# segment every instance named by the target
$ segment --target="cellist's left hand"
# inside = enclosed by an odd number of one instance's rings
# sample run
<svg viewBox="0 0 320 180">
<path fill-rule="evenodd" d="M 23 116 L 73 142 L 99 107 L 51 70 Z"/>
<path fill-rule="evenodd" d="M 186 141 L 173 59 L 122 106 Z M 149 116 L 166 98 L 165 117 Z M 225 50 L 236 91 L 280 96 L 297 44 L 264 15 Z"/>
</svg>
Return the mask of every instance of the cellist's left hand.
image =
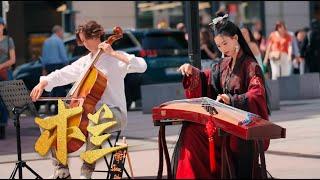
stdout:
<svg viewBox="0 0 320 180">
<path fill-rule="evenodd" d="M 115 51 L 113 49 L 111 45 L 105 42 L 103 42 L 99 44 L 98 47 L 99 48 L 101 48 L 104 52 L 105 53 L 108 55 L 113 55 Z"/>
</svg>

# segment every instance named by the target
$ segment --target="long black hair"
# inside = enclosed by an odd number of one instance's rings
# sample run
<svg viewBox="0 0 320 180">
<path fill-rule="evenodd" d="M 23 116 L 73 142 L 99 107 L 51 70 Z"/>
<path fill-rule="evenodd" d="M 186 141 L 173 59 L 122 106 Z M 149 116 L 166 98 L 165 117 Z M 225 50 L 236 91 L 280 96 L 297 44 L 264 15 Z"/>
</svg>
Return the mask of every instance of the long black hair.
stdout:
<svg viewBox="0 0 320 180">
<path fill-rule="evenodd" d="M 239 36 L 238 37 L 238 42 L 240 46 L 244 53 L 245 54 L 255 60 L 256 63 L 259 64 L 258 63 L 255 57 L 246 41 L 243 36 L 239 27 L 232 22 L 227 19 L 227 18 L 228 17 L 223 14 L 219 14 L 220 20 L 219 20 L 213 24 L 212 25 L 214 36 L 221 35 L 232 37 L 235 35 Z M 268 89 L 266 82 L 262 72 L 261 68 L 259 68 L 262 75 L 262 79 L 264 84 L 265 84 L 265 88 L 266 100 L 267 104 L 268 114 L 270 114 L 270 105 Z"/>
<path fill-rule="evenodd" d="M 226 18 L 224 18 L 216 23 L 217 24 L 213 24 L 214 36 L 221 35 L 232 37 L 235 35 L 239 36 L 238 37 L 238 42 L 241 48 L 245 54 L 255 59 L 254 55 L 253 54 L 243 36 L 240 29 L 233 23 L 230 21 L 225 17 Z"/>
</svg>

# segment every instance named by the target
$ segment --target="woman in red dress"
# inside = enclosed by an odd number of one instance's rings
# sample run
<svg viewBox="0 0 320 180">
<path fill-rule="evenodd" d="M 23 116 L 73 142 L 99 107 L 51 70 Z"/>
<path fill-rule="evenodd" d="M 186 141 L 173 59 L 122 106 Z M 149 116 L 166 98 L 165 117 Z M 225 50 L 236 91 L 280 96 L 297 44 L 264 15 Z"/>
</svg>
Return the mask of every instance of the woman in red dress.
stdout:
<svg viewBox="0 0 320 180">
<path fill-rule="evenodd" d="M 189 64 L 182 65 L 179 69 L 184 76 L 183 80 L 183 84 L 187 98 L 208 97 L 240 109 L 259 115 L 264 119 L 268 120 L 268 116 L 270 113 L 268 106 L 268 100 L 263 73 L 259 65 L 244 38 L 239 28 L 233 23 L 227 19 L 228 15 L 222 17 L 218 17 L 213 20 L 213 30 L 215 35 L 214 39 L 220 51 L 224 54 L 224 58 L 210 70 L 205 71 L 201 71 Z M 207 178 L 221 178 L 221 159 L 220 155 L 221 149 L 221 138 L 216 131 L 213 136 L 214 140 L 215 158 L 215 163 L 216 167 L 213 171 L 210 166 L 208 134 L 206 132 L 206 126 L 194 123 L 185 123 L 182 127 L 181 133 L 173 155 L 173 172 L 176 179 L 185 178 L 190 179 Z M 231 152 L 230 157 L 234 169 L 236 178 L 255 178 L 253 169 L 258 165 L 257 154 L 255 147 L 255 142 L 242 140 L 230 134 L 228 148 Z M 264 150 L 267 150 L 270 141 L 265 139 Z"/>
</svg>

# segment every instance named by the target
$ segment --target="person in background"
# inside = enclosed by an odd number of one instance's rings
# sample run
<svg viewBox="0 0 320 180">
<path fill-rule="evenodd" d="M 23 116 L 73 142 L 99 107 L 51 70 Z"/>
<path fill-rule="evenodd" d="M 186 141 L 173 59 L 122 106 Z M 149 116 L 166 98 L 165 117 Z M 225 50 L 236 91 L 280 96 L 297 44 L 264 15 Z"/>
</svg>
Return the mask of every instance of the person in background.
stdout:
<svg viewBox="0 0 320 180">
<path fill-rule="evenodd" d="M 275 27 L 275 31 L 272 32 L 269 36 L 267 44 L 267 48 L 266 53 L 264 59 L 264 64 L 267 64 L 270 59 L 270 63 L 272 72 L 272 80 L 276 80 L 279 77 L 285 76 L 289 76 L 291 73 L 291 69 L 292 63 L 291 65 L 292 45 L 292 38 L 290 34 L 289 34 L 283 21 L 277 21 Z"/>
<path fill-rule="evenodd" d="M 292 39 L 292 51 L 291 58 L 292 60 L 291 73 L 293 73 L 293 69 L 294 69 L 296 64 L 295 63 L 296 61 L 300 61 L 301 56 L 300 55 L 300 50 L 298 44 L 298 42 L 294 33 L 295 32 L 288 31 L 288 32 Z M 304 71 L 303 72 L 304 74 Z"/>
<path fill-rule="evenodd" d="M 215 45 L 216 44 L 212 41 L 213 39 L 213 38 L 207 28 L 201 28 L 200 31 L 200 45 L 201 55 L 201 59 L 208 59 L 215 60 L 218 56 L 219 58 L 219 51 Z"/>
<path fill-rule="evenodd" d="M 187 41 L 188 41 L 188 34 L 184 23 L 179 23 L 176 25 L 176 29 L 185 33 L 185 36 L 184 36 Z"/>
<path fill-rule="evenodd" d="M 58 25 L 54 25 L 52 29 L 52 35 L 47 39 L 45 41 L 43 45 L 42 52 L 42 56 L 41 60 L 42 66 L 42 75 L 46 75 L 58 69 L 60 69 L 65 66 L 69 63 L 67 56 L 67 54 L 63 41 L 63 37 L 64 31 L 62 27 Z M 61 97 L 66 96 L 66 92 L 64 87 L 55 87 L 51 92 L 49 96 L 54 97 Z M 54 112 L 56 115 L 57 111 L 57 102 L 48 102 L 47 105 L 48 109 L 53 104 L 55 105 L 55 109 Z"/>
<path fill-rule="evenodd" d="M 201 63 L 202 69 L 212 68 L 211 67 L 211 66 L 219 62 L 219 57 L 221 57 L 221 53 L 216 46 L 215 42 L 212 40 L 214 39 L 212 34 L 211 34 L 207 28 L 204 27 L 200 29 L 200 41 L 201 59 Z"/>
<path fill-rule="evenodd" d="M 316 72 L 320 73 L 320 24 L 320 7 L 316 7 L 318 8 L 315 11 L 315 17 L 312 19 L 310 31 L 307 34 L 305 39 L 304 39 L 301 51 L 302 56 L 305 60 L 307 69 L 308 69 L 308 72 Z"/>
<path fill-rule="evenodd" d="M 306 36 L 306 32 L 305 29 L 300 29 L 295 32 L 295 39 L 297 40 L 297 44 L 299 51 L 300 56 L 293 59 L 293 73 L 296 74 L 304 74 L 305 70 L 305 61 L 303 57 L 302 58 L 301 53 L 303 42 Z"/>
<path fill-rule="evenodd" d="M 255 39 L 250 29 L 246 27 L 242 27 L 244 28 L 241 28 L 241 32 L 244 38 L 249 46 L 257 61 L 263 72 L 264 74 L 266 71 L 266 66 L 263 65 L 261 52 L 260 51 Z"/>
<path fill-rule="evenodd" d="M 261 53 L 262 57 L 264 57 L 266 49 L 266 40 L 264 36 L 263 35 L 262 28 L 262 24 L 261 20 L 257 19 L 254 22 L 254 27 L 253 25 L 252 32 L 253 36 L 256 41 Z"/>
<path fill-rule="evenodd" d="M 0 19 L 0 81 L 4 81 L 11 80 L 13 79 L 12 75 L 11 66 L 15 64 L 16 61 L 15 48 L 13 40 L 10 36 L 7 35 L 6 30 L 6 25 L 4 20 L 1 16 Z M 3 102 L 2 98 L 0 98 L 0 139 L 4 139 L 5 137 L 5 132 L 8 119 L 8 113 L 6 108 Z"/>
</svg>

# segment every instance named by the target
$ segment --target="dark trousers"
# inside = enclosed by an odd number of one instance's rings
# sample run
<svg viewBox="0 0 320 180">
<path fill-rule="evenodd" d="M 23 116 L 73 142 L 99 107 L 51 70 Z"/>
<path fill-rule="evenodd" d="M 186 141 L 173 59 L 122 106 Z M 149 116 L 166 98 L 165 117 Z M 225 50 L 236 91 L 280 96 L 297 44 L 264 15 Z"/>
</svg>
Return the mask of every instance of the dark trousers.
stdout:
<svg viewBox="0 0 320 180">
<path fill-rule="evenodd" d="M 0 139 L 4 139 L 5 137 L 5 130 L 8 120 L 8 112 L 5 106 L 1 97 L 0 98 Z"/>
</svg>

